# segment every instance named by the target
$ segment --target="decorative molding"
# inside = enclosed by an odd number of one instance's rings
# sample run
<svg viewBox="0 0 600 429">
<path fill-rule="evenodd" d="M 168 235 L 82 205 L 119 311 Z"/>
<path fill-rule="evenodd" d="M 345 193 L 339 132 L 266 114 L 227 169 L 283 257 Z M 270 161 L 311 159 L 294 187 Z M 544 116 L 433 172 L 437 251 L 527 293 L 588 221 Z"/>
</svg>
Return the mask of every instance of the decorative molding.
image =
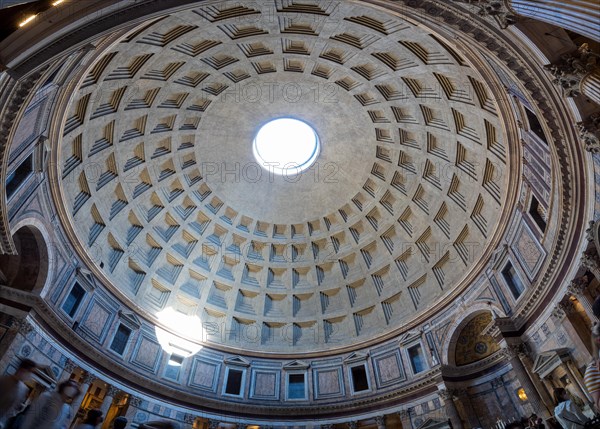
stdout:
<svg viewBox="0 0 600 429">
<path fill-rule="evenodd" d="M 73 371 L 77 366 L 75 362 L 68 358 L 65 363 L 64 367 L 64 371 L 70 374 L 73 372 Z"/>
<path fill-rule="evenodd" d="M 470 364 L 458 367 L 447 365 L 443 365 L 441 371 L 444 377 L 460 377 L 468 374 L 472 374 L 477 373 L 485 369 L 490 368 L 502 362 L 506 357 L 499 351 L 485 358 Z"/>
<path fill-rule="evenodd" d="M 567 287 L 567 292 L 575 296 L 580 296 L 584 294 L 588 287 L 589 283 L 588 277 L 585 274 L 572 280 Z"/>
<path fill-rule="evenodd" d="M 570 120 L 564 112 L 568 110 L 563 101 L 546 89 L 543 79 L 536 71 L 538 67 L 534 60 L 524 55 L 520 56 L 510 49 L 502 33 L 486 26 L 469 15 L 449 10 L 446 6 L 436 2 L 428 1 L 419 2 L 417 6 L 412 0 L 402 0 L 397 3 L 421 9 L 435 15 L 436 19 L 462 31 L 464 35 L 471 35 L 482 45 L 487 46 L 497 60 L 513 73 L 529 94 L 530 100 L 534 100 L 549 129 L 557 157 L 564 161 L 560 167 L 559 179 L 562 192 L 561 206 L 562 210 L 559 223 L 556 230 L 557 238 L 553 248 L 549 250 L 549 260 L 545 263 L 544 274 L 536 283 L 535 287 L 530 289 L 529 296 L 519 305 L 518 314 L 521 318 L 519 324 L 525 323 L 529 314 L 538 309 L 542 302 L 542 294 L 552 287 L 558 272 L 569 261 L 565 259 L 571 250 L 567 248 L 567 244 L 579 242 L 572 236 L 578 231 L 577 225 L 583 221 L 583 212 L 576 212 L 571 209 L 575 201 L 581 201 L 586 190 L 577 186 L 576 174 L 583 168 L 576 155 L 572 155 L 573 142 L 566 127 Z"/>
<path fill-rule="evenodd" d="M 113 385 L 109 385 L 107 389 L 106 396 L 109 397 L 116 398 L 123 392 L 119 388 Z"/>
<path fill-rule="evenodd" d="M 504 382 L 502 376 L 495 378 L 491 381 L 491 385 L 493 389 L 496 389 L 500 387 L 504 386 Z"/>
<path fill-rule="evenodd" d="M 600 262 L 598 259 L 598 255 L 594 252 L 587 252 L 582 255 L 581 260 L 581 265 L 592 272 L 596 278 L 596 279 L 600 280 Z"/>
<path fill-rule="evenodd" d="M 135 396 L 131 395 L 129 399 L 129 406 L 133 407 L 138 408 L 141 406 L 142 402 L 142 398 Z"/>
<path fill-rule="evenodd" d="M 284 365 L 283 364 L 283 369 L 286 370 L 291 370 L 300 369 L 304 370 L 309 368 L 310 364 L 304 361 L 299 360 L 295 360 L 293 361 L 288 363 Z"/>
<path fill-rule="evenodd" d="M 600 153 L 600 113 L 596 113 L 591 115 L 585 120 L 577 124 L 580 138 L 583 143 L 585 148 L 588 152 L 595 153 Z"/>
<path fill-rule="evenodd" d="M 597 235 L 599 223 L 598 225 L 596 221 L 590 220 L 588 223 L 588 227 L 585 232 L 586 234 L 586 240 L 591 243 L 593 243 Z"/>
<path fill-rule="evenodd" d="M 533 363 L 532 372 L 539 375 L 539 377 L 543 379 L 550 374 L 560 365 L 569 361 L 570 359 L 570 353 L 568 348 L 560 348 L 540 353 L 535 358 Z"/>
<path fill-rule="evenodd" d="M 593 71 L 598 67 L 597 62 L 597 54 L 590 51 L 588 45 L 584 43 L 576 50 L 567 54 L 562 55 L 559 61 L 544 66 L 554 78 L 553 83 L 560 87 L 566 97 L 575 97 L 581 95 L 581 83 L 585 76 Z"/>
<path fill-rule="evenodd" d="M 369 354 L 370 355 L 368 351 L 366 352 L 358 351 L 352 353 L 343 360 L 344 363 L 349 364 L 357 362 L 361 362 L 365 361 L 369 358 Z"/>
<path fill-rule="evenodd" d="M 531 352 L 526 343 L 520 342 L 521 343 L 507 344 L 505 347 L 501 348 L 499 352 L 502 357 L 506 359 L 511 360 L 516 358 L 520 360 L 521 359 L 527 357 Z"/>
<path fill-rule="evenodd" d="M 127 380 L 132 389 L 141 388 L 149 391 L 158 392 L 178 399 L 179 403 L 184 403 L 188 406 L 200 406 L 220 412 L 252 413 L 262 413 L 285 412 L 291 416 L 301 416 L 309 413 L 320 416 L 326 415 L 340 409 L 338 405 L 316 404 L 312 406 L 303 406 L 299 404 L 295 406 L 292 414 L 288 406 L 277 406 L 273 404 L 258 405 L 226 403 L 221 400 L 200 396 L 192 391 L 185 391 L 180 388 L 174 388 L 153 380 L 141 374 L 115 364 L 114 360 L 100 348 L 87 342 L 77 333 L 68 328 L 50 307 L 40 298 L 18 290 L 11 290 L 16 295 L 29 298 L 30 302 L 37 313 L 32 322 L 38 324 L 38 317 L 53 327 L 55 333 L 59 333 L 72 350 L 77 350 L 86 356 L 86 360 L 90 359 L 98 363 L 99 368 L 111 368 L 114 377 Z M 423 390 L 433 388 L 441 379 L 441 371 L 439 367 L 419 374 L 419 378 L 411 380 L 410 384 L 401 385 L 394 389 L 381 394 L 349 401 L 345 405 L 357 409 L 363 407 L 372 407 L 378 404 L 398 400 L 402 398 L 412 396 Z M 139 407 L 142 400 L 128 392 L 130 396 L 130 404 L 135 407 Z"/>
<path fill-rule="evenodd" d="M 86 372 L 81 381 L 82 385 L 91 385 L 97 378 L 97 376 L 92 373 Z"/>
<path fill-rule="evenodd" d="M 229 357 L 224 360 L 224 364 L 234 366 L 249 367 L 250 365 L 250 361 L 240 356 L 232 356 L 234 357 Z"/>
<path fill-rule="evenodd" d="M 9 74 L 0 75 L 0 106 L 4 106 L 0 109 L 0 184 L 6 184 L 9 153 L 10 153 L 9 142 L 11 142 L 17 127 L 14 125 L 19 123 L 32 96 L 35 88 L 48 65 L 45 65 L 28 76 L 22 79 L 16 80 L 9 76 Z M 11 234 L 8 216 L 7 203 L 6 187 L 2 185 L 0 188 L 0 254 L 14 254 L 16 250 Z"/>
<path fill-rule="evenodd" d="M 453 401 L 454 399 L 454 391 L 451 389 L 440 389 L 437 393 L 444 402 Z"/>
<path fill-rule="evenodd" d="M 120 320 L 126 324 L 127 326 L 136 330 L 140 329 L 142 323 L 138 316 L 132 313 L 126 313 L 120 310 L 119 309 L 118 313 Z"/>
<path fill-rule="evenodd" d="M 410 419 L 411 408 L 404 410 L 400 410 L 398 413 L 400 420 L 404 421 L 408 419 Z"/>
<path fill-rule="evenodd" d="M 25 337 L 27 337 L 34 329 L 32 325 L 28 320 L 24 319 L 22 319 L 18 324 L 18 332 Z"/>
<path fill-rule="evenodd" d="M 481 0 L 475 2 L 471 0 L 453 0 L 468 4 L 478 8 L 477 15 L 484 17 L 491 17 L 496 21 L 501 29 L 506 29 L 508 26 L 513 25 L 517 22 L 518 16 L 508 7 L 504 1 L 496 0 Z"/>
<path fill-rule="evenodd" d="M 517 22 L 517 16 L 508 8 L 504 2 L 496 0 L 484 0 L 483 2 L 479 2 L 480 10 L 477 14 L 483 17 L 492 17 L 497 20 L 499 24 L 501 29 L 506 29 L 508 26 L 513 25 Z"/>
</svg>

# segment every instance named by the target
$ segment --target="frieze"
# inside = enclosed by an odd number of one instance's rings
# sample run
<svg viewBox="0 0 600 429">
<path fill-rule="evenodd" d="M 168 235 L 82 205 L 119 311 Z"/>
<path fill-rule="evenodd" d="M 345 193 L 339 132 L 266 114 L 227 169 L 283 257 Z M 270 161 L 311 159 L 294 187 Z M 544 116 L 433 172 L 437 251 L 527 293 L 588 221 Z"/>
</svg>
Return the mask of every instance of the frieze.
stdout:
<svg viewBox="0 0 600 429">
<path fill-rule="evenodd" d="M 437 392 L 437 393 L 444 402 L 452 401 L 454 398 L 454 391 L 451 389 L 442 389 Z"/>
<path fill-rule="evenodd" d="M 597 273 L 600 272 L 600 264 L 597 254 L 589 252 L 587 252 L 582 255 L 581 260 L 581 265 L 589 270 L 596 276 Z"/>
<path fill-rule="evenodd" d="M 204 407 L 241 413 L 250 411 L 271 414 L 280 410 L 289 415 L 301 415 L 308 413 L 324 414 L 333 412 L 350 406 L 354 408 L 372 406 L 381 402 L 396 400 L 427 388 L 432 387 L 439 381 L 441 374 L 439 367 L 422 373 L 419 378 L 406 385 L 385 393 L 342 403 L 327 404 L 311 406 L 295 406 L 292 414 L 288 407 L 282 406 L 227 403 L 223 401 L 205 397 L 201 398 L 201 403 Z M 115 364 L 104 351 L 86 342 L 78 335 L 69 329 L 65 329 L 65 325 L 45 302 L 40 300 L 36 308 L 36 315 L 52 326 L 56 327 L 72 350 L 77 350 L 96 362 L 102 367 L 110 368 L 117 376 L 127 380 L 131 386 L 139 386 L 145 390 L 158 392 L 178 399 L 179 403 L 194 404 L 199 405 L 199 397 L 190 392 L 172 388 Z M 136 406 L 136 396 L 131 396 L 130 403 Z M 95 378 L 101 375 L 90 375 Z"/>
<path fill-rule="evenodd" d="M 109 385 L 107 389 L 106 396 L 109 397 L 116 398 L 122 394 L 122 393 L 121 389 L 113 385 Z"/>
<path fill-rule="evenodd" d="M 513 25 L 517 22 L 518 16 L 509 9 L 503 1 L 493 0 L 483 0 L 475 2 L 471 0 L 453 0 L 467 3 L 478 8 L 477 14 L 482 17 L 490 17 L 496 20 L 501 29 L 506 29 L 508 26 Z"/>
<path fill-rule="evenodd" d="M 587 275 L 583 275 L 572 280 L 567 287 L 567 292 L 573 295 L 578 296 L 584 294 L 587 289 L 589 282 Z"/>
<path fill-rule="evenodd" d="M 492 367 L 502 361 L 504 357 L 500 351 L 499 351 L 485 358 L 475 362 L 465 365 L 458 367 L 447 365 L 442 366 L 442 374 L 446 377 L 456 377 L 479 372 L 480 371 Z"/>
<path fill-rule="evenodd" d="M 583 143 L 585 148 L 588 152 L 595 153 L 600 153 L 600 113 L 594 113 L 588 118 L 584 121 L 578 123 L 579 136 Z"/>
<path fill-rule="evenodd" d="M 598 67 L 597 62 L 597 57 L 595 53 L 591 52 L 588 45 L 584 43 L 576 50 L 570 53 L 562 55 L 559 61 L 545 66 L 546 69 L 551 73 L 554 78 L 553 83 L 560 87 L 563 91 L 566 97 L 575 97 L 580 95 L 580 90 L 581 82 L 586 75 L 594 70 Z"/>
</svg>

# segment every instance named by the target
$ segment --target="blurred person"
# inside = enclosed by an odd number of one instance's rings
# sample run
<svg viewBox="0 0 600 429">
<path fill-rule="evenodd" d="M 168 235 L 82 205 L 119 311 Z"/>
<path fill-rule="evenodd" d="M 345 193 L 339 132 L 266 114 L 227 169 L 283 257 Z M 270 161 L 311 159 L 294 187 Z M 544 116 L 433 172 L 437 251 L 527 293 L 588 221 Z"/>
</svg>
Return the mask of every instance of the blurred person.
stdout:
<svg viewBox="0 0 600 429">
<path fill-rule="evenodd" d="M 545 429 L 545 425 L 543 419 L 540 417 L 538 417 L 535 422 L 535 428 L 538 429 Z"/>
<path fill-rule="evenodd" d="M 534 413 L 529 417 L 527 427 L 531 428 L 535 428 L 536 426 L 537 415 Z"/>
<path fill-rule="evenodd" d="M 97 409 L 92 409 L 87 412 L 87 415 L 85 419 L 82 423 L 78 425 L 76 429 L 94 429 L 103 422 L 103 414 L 101 410 Z"/>
<path fill-rule="evenodd" d="M 22 359 L 18 367 L 14 374 L 5 376 L 0 378 L 0 428 L 4 428 L 8 419 L 14 416 L 26 398 L 28 393 L 29 389 L 24 383 L 31 379 L 32 373 L 38 364 L 29 359 Z"/>
<path fill-rule="evenodd" d="M 33 401 L 29 410 L 25 416 L 21 429 L 64 429 L 67 425 L 72 413 L 70 405 L 74 398 L 81 394 L 78 384 L 72 380 L 68 380 L 58 385 L 57 390 L 44 392 L 37 399 Z"/>
<path fill-rule="evenodd" d="M 583 429 L 586 423 L 589 419 L 585 416 L 576 404 L 570 399 L 567 391 L 563 388 L 556 388 L 554 391 L 554 397 L 556 405 L 554 412 L 554 416 L 564 429 Z"/>
<path fill-rule="evenodd" d="M 26 412 L 28 411 L 30 406 L 30 402 L 26 402 L 20 411 L 8 420 L 6 424 L 6 429 L 20 429 L 22 425 Z"/>
<path fill-rule="evenodd" d="M 123 416 L 118 416 L 113 422 L 113 429 L 125 429 L 128 422 L 126 418 Z"/>
<path fill-rule="evenodd" d="M 599 360 L 600 336 L 600 323 L 594 322 L 592 329 L 592 362 L 590 362 L 586 368 L 584 379 L 584 383 L 588 392 L 592 398 L 594 410 L 596 412 L 600 411 L 600 369 L 598 364 Z"/>
<path fill-rule="evenodd" d="M 543 418 L 539 417 L 534 412 L 529 418 L 528 422 L 528 426 L 533 429 L 545 429 L 545 426 Z"/>
</svg>

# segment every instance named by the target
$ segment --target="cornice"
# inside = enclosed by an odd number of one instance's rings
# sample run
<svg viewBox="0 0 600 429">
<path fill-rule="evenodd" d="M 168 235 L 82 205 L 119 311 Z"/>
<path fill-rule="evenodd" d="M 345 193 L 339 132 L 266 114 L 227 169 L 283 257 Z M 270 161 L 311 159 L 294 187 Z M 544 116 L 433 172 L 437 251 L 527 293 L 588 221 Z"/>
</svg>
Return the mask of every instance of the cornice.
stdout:
<svg viewBox="0 0 600 429">
<path fill-rule="evenodd" d="M 444 378 L 452 378 L 459 377 L 464 378 L 475 378 L 483 371 L 493 367 L 504 361 L 505 359 L 504 355 L 499 351 L 498 351 L 489 356 L 476 362 L 461 366 L 443 366 L 441 369 L 441 373 Z"/>
</svg>

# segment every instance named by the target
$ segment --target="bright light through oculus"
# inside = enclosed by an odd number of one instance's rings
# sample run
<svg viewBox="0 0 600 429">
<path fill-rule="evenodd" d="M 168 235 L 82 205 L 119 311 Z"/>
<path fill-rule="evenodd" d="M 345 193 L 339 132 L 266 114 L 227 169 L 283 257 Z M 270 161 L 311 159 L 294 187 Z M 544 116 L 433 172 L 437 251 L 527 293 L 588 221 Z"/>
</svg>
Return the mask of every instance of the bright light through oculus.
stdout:
<svg viewBox="0 0 600 429">
<path fill-rule="evenodd" d="M 309 168 L 314 162 L 319 154 L 320 146 L 318 136 L 312 127 L 302 121 L 290 118 L 279 118 L 271 121 L 262 126 L 255 137 L 253 144 L 253 152 L 256 159 L 265 170 L 281 175 L 295 175 Z"/>
<path fill-rule="evenodd" d="M 174 334 L 157 326 L 155 330 L 156 335 L 159 342 L 164 351 L 172 355 L 170 364 L 181 364 L 178 359 L 182 360 L 197 353 L 202 347 L 198 342 L 202 340 L 204 333 L 202 323 L 198 317 L 185 315 L 171 308 L 168 308 L 156 314 L 159 321 L 179 335 Z"/>
</svg>

